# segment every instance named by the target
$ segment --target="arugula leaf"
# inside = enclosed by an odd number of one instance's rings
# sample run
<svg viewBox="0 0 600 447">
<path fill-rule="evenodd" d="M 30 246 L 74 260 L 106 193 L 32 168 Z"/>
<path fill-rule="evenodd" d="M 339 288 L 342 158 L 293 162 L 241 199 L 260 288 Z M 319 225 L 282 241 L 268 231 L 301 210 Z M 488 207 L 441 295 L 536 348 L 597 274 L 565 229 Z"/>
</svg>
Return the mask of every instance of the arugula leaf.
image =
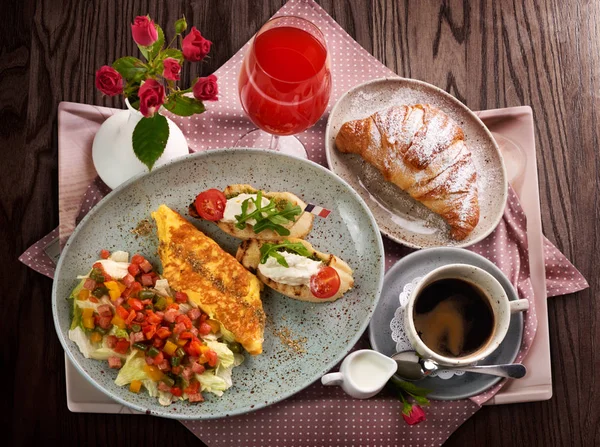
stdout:
<svg viewBox="0 0 600 447">
<path fill-rule="evenodd" d="M 244 229 L 247 221 L 252 219 L 256 221 L 253 227 L 254 233 L 257 234 L 267 229 L 270 229 L 276 232 L 281 236 L 288 236 L 290 232 L 284 225 L 291 221 L 293 222 L 296 216 L 302 214 L 302 209 L 297 205 L 287 202 L 283 210 L 278 210 L 274 199 L 269 199 L 269 204 L 262 206 L 262 191 L 258 190 L 255 198 L 250 198 L 245 200 L 242 204 L 242 213 L 235 216 L 237 221 L 236 226 L 239 229 Z M 251 200 L 255 206 L 255 210 L 250 213 L 247 212 Z"/>
<path fill-rule="evenodd" d="M 304 257 L 311 257 L 312 254 L 302 243 L 298 242 L 294 243 L 289 241 L 284 241 L 280 244 L 274 244 L 266 243 L 261 246 L 260 251 L 261 258 L 260 259 L 260 263 L 265 264 L 269 256 L 275 257 L 279 264 L 287 268 L 289 267 L 284 257 L 278 252 L 282 249 L 289 252 L 293 252 Z"/>
<path fill-rule="evenodd" d="M 280 211 L 279 214 L 282 217 L 290 221 L 294 220 L 295 216 L 299 215 L 304 211 L 300 208 L 301 207 L 297 205 L 293 206 L 291 202 L 287 202 L 285 207 L 284 210 Z"/>
</svg>

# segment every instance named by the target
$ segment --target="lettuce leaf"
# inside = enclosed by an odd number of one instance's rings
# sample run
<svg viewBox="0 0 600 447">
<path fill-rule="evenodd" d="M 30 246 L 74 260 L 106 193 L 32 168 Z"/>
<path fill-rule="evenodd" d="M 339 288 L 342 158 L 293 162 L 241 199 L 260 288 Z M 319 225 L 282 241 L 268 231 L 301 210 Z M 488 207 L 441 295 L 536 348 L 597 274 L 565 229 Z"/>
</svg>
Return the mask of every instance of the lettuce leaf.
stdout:
<svg viewBox="0 0 600 447">
<path fill-rule="evenodd" d="M 85 279 L 82 279 L 79 283 L 73 290 L 68 298 L 70 300 L 72 300 L 72 320 L 70 328 L 72 330 L 79 326 L 83 329 L 82 324 L 82 313 L 81 308 L 76 304 L 78 303 L 77 296 L 83 288 L 83 284 L 85 283 Z"/>
<path fill-rule="evenodd" d="M 146 389 L 148 393 L 151 397 L 158 397 L 158 388 L 157 383 L 150 379 L 147 379 L 142 381 L 143 385 Z"/>
<path fill-rule="evenodd" d="M 202 374 L 195 374 L 196 379 L 200 382 L 201 390 L 203 392 L 205 391 L 210 392 L 218 396 L 222 396 L 224 391 L 232 385 L 224 378 L 216 375 L 214 370 L 209 370 L 211 371 L 206 371 Z"/>
<path fill-rule="evenodd" d="M 69 330 L 68 335 L 70 340 L 76 343 L 80 351 L 84 356 L 86 358 L 91 358 L 92 352 L 97 349 L 93 346 L 84 330 L 82 329 L 80 325 L 76 325 L 73 329 Z"/>
<path fill-rule="evenodd" d="M 158 394 L 158 399 L 160 404 L 164 406 L 168 406 L 175 400 L 173 395 L 169 392 L 161 391 L 159 389 Z"/>
<path fill-rule="evenodd" d="M 121 262 L 128 263 L 129 261 L 129 254 L 128 252 L 117 250 L 119 251 L 115 251 L 110 255 L 109 259 L 110 259 L 116 262 Z"/>
<path fill-rule="evenodd" d="M 126 355 L 120 354 L 105 346 L 98 348 L 92 344 L 85 330 L 78 326 L 74 329 L 69 330 L 69 339 L 77 344 L 80 351 L 86 358 L 90 358 L 98 360 L 106 360 L 110 357 L 115 356 L 124 359 L 128 357 Z"/>
<path fill-rule="evenodd" d="M 142 352 L 134 349 L 128 357 L 125 363 L 120 370 L 115 381 L 115 385 L 122 386 L 130 383 L 134 380 L 144 381 L 150 379 L 144 369 L 144 365 L 146 365 L 144 356 Z"/>
<path fill-rule="evenodd" d="M 126 359 L 128 355 L 118 353 L 112 349 L 107 347 L 103 347 L 94 350 L 90 354 L 90 358 L 98 360 L 108 360 L 109 357 L 118 357 L 122 359 Z"/>
<path fill-rule="evenodd" d="M 226 368 L 233 367 L 234 361 L 234 354 L 225 343 L 222 343 L 217 341 L 205 340 L 208 347 L 217 353 L 218 361 L 217 368 Z"/>
</svg>

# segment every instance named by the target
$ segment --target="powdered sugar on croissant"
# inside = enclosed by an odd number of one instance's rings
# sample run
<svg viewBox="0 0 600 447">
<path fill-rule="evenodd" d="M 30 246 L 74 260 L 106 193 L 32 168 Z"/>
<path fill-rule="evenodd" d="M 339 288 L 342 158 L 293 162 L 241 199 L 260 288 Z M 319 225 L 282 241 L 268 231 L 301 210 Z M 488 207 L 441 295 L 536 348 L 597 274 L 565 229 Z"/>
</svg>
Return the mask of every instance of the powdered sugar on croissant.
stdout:
<svg viewBox="0 0 600 447">
<path fill-rule="evenodd" d="M 428 104 L 418 104 L 407 106 L 395 106 L 383 111 L 378 112 L 364 119 L 347 122 L 341 128 L 336 138 L 336 146 L 341 152 L 358 154 L 381 171 L 385 179 L 394 183 L 428 208 L 443 217 L 450 227 L 450 234 L 453 239 L 460 240 L 465 239 L 479 222 L 479 208 L 477 186 L 477 175 L 471 158 L 471 154 L 465 144 L 463 131 L 450 117 L 440 110 Z"/>
</svg>

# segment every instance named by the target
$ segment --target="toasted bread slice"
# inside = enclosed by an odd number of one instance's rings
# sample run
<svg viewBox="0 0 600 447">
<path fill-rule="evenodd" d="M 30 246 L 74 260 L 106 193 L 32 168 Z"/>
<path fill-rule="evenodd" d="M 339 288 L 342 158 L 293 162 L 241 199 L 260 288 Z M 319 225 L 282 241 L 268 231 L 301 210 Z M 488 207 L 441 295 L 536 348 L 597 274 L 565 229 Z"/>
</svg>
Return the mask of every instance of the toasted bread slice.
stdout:
<svg viewBox="0 0 600 447">
<path fill-rule="evenodd" d="M 266 277 L 259 271 L 258 267 L 260 260 L 260 247 L 267 242 L 281 242 L 281 238 L 277 241 L 264 241 L 253 239 L 245 240 L 238 249 L 236 255 L 237 260 L 245 267 L 257 276 L 264 284 L 288 297 L 304 301 L 321 303 L 336 300 L 353 287 L 354 282 L 351 269 L 348 264 L 334 255 L 320 252 L 314 249 L 311 244 L 301 239 L 286 239 L 292 242 L 300 242 L 310 251 L 312 255 L 318 257 L 324 264 L 332 267 L 337 271 L 340 278 L 340 287 L 337 293 L 333 296 L 329 298 L 317 298 L 311 292 L 309 287 L 305 285 L 291 285 L 279 283 Z"/>
<path fill-rule="evenodd" d="M 304 212 L 297 217 L 296 222 L 289 222 L 285 227 L 290 230 L 290 236 L 282 236 L 273 230 L 267 229 L 257 234 L 254 233 L 252 225 L 248 224 L 242 229 L 237 228 L 234 223 L 224 222 L 215 222 L 220 229 L 237 238 L 244 240 L 250 239 L 273 240 L 295 238 L 305 238 L 310 232 L 312 228 L 314 219 L 314 215 L 308 212 Z M 283 200 L 299 206 L 303 209 L 307 206 L 300 198 L 289 192 L 271 192 L 263 191 L 263 196 L 270 199 Z M 255 194 L 259 191 L 250 185 L 242 184 L 234 184 L 226 187 L 223 193 L 228 199 L 243 193 L 250 194 Z M 196 218 L 202 218 L 198 215 L 193 202 L 189 207 L 189 215 Z"/>
</svg>

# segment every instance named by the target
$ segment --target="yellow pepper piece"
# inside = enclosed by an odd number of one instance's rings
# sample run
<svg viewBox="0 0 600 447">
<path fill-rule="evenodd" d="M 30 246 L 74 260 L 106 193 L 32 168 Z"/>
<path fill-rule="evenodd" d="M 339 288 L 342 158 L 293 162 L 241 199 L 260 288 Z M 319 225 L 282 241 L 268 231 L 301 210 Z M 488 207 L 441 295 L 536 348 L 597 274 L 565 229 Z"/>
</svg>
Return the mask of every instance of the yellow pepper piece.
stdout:
<svg viewBox="0 0 600 447">
<path fill-rule="evenodd" d="M 211 350 L 210 349 L 209 347 L 205 345 L 201 345 L 200 347 L 200 351 L 202 355 L 206 354 L 206 353 Z"/>
<path fill-rule="evenodd" d="M 220 324 L 219 322 L 215 320 L 209 319 L 208 321 L 207 319 L 207 324 L 209 324 L 213 333 L 218 333 L 220 330 Z"/>
<path fill-rule="evenodd" d="M 167 305 L 169 305 L 173 304 L 174 301 L 172 297 L 166 297 L 166 301 Z"/>
<path fill-rule="evenodd" d="M 94 310 L 93 308 L 84 308 L 82 311 L 82 317 L 84 318 L 88 318 L 93 316 Z"/>
<path fill-rule="evenodd" d="M 92 317 L 83 317 L 83 326 L 88 329 L 92 329 L 95 327 L 94 318 Z"/>
<path fill-rule="evenodd" d="M 108 281 L 104 283 L 104 285 L 108 290 L 109 295 L 111 300 L 114 301 L 118 299 L 122 293 L 119 287 L 119 284 L 115 281 Z"/>
<path fill-rule="evenodd" d="M 84 301 L 88 299 L 90 295 L 90 291 L 86 289 L 82 289 L 78 294 L 78 300 Z"/>
<path fill-rule="evenodd" d="M 151 380 L 155 381 L 155 382 L 160 380 L 163 376 L 163 374 L 157 367 L 150 365 L 145 364 L 147 365 L 144 365 L 144 370 Z"/>
<path fill-rule="evenodd" d="M 126 287 L 123 283 L 119 282 L 117 283 L 121 294 L 122 294 L 125 289 L 126 291 L 127 285 Z"/>
<path fill-rule="evenodd" d="M 90 341 L 93 343 L 97 343 L 101 341 L 102 340 L 102 336 L 101 334 L 97 332 L 93 332 L 90 337 Z"/>
<path fill-rule="evenodd" d="M 134 393 L 139 393 L 140 390 L 142 385 L 142 382 L 138 380 L 133 380 L 130 384 L 129 390 Z"/>
<path fill-rule="evenodd" d="M 201 355 L 198 359 L 198 363 L 203 364 L 208 362 L 208 359 L 203 355 Z"/>
<path fill-rule="evenodd" d="M 187 339 L 180 339 L 177 341 L 177 345 L 181 346 L 185 346 L 188 341 Z"/>
<path fill-rule="evenodd" d="M 111 321 L 112 324 L 116 326 L 120 329 L 124 329 L 126 326 L 126 322 L 117 314 L 115 314 Z"/>
<path fill-rule="evenodd" d="M 163 351 L 167 354 L 171 356 L 174 354 L 177 349 L 177 345 L 174 343 L 168 340 L 165 344 L 163 348 Z"/>
</svg>

